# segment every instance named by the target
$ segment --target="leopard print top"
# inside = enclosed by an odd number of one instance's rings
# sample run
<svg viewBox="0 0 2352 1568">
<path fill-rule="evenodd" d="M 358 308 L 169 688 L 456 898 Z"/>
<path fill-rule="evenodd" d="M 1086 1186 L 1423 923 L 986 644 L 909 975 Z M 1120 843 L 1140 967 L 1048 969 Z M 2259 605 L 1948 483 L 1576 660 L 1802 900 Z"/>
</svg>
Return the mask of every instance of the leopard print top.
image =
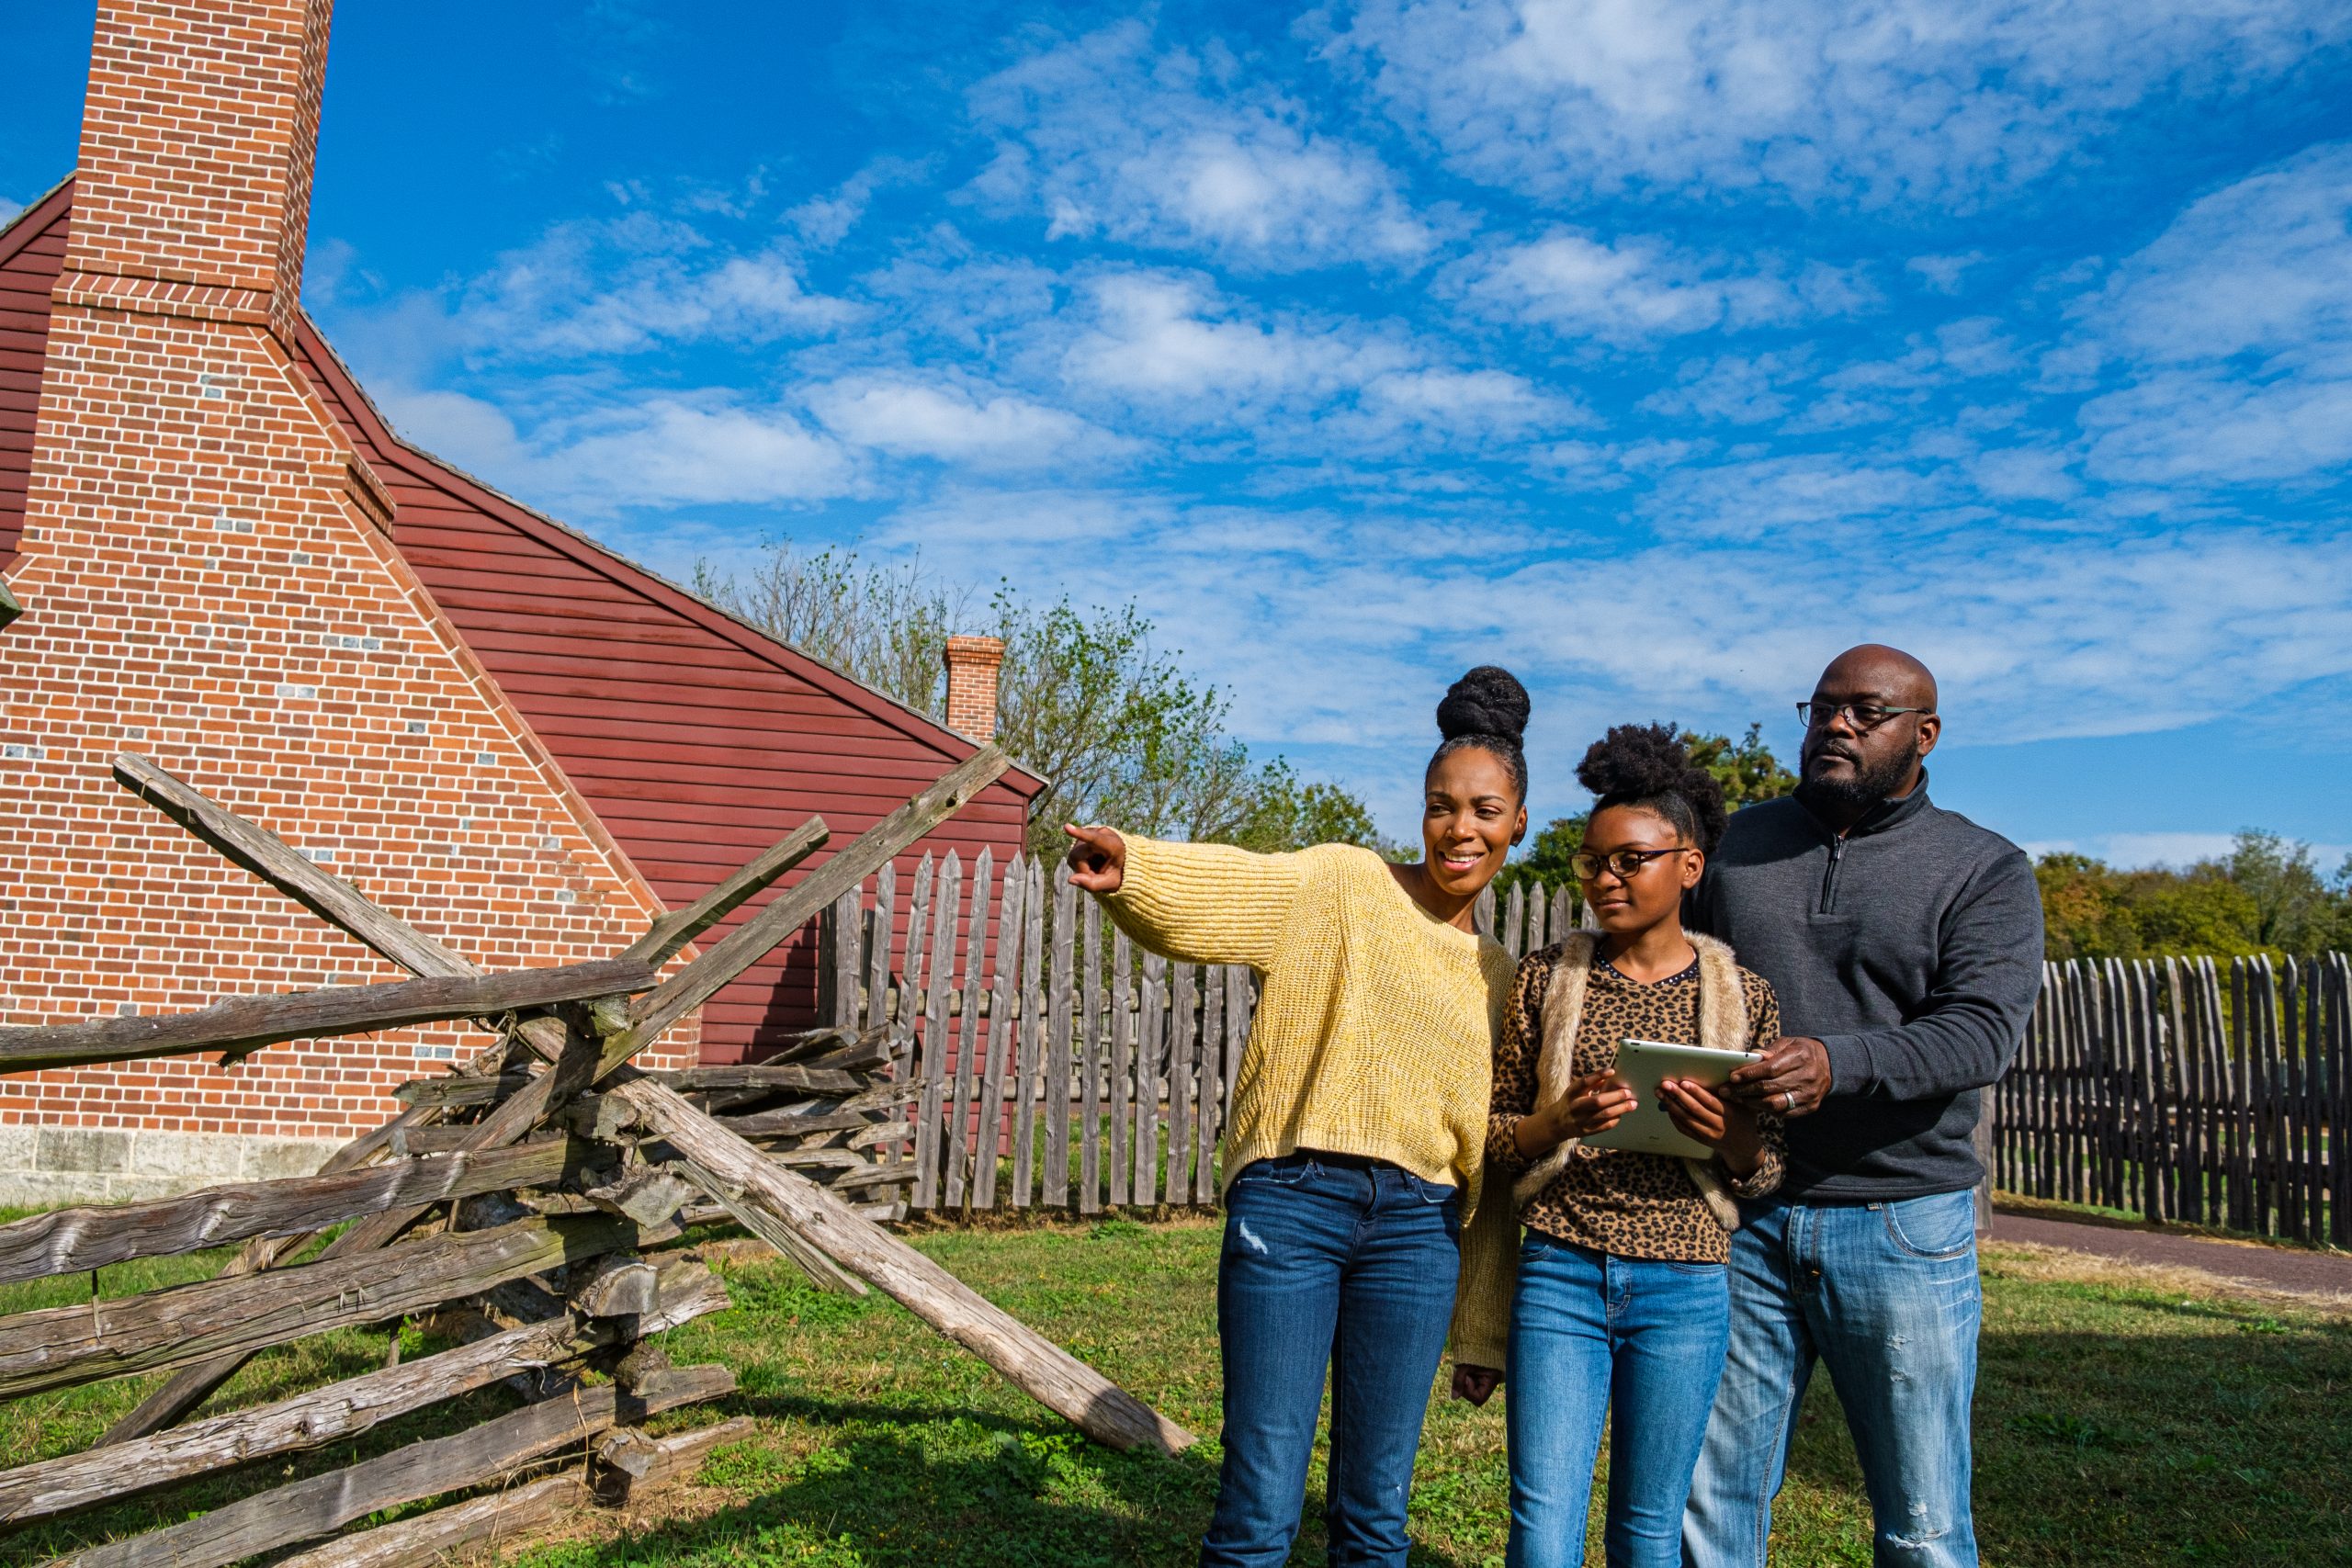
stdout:
<svg viewBox="0 0 2352 1568">
<path fill-rule="evenodd" d="M 1679 1160 L 1666 1155 L 1577 1146 L 1560 1176 L 1521 1213 L 1524 1224 L 1556 1239 L 1614 1256 L 1702 1263 L 1726 1262 L 1729 1242 Z M 1698 1043 L 1699 965 L 1696 959 L 1686 970 L 1655 983 L 1637 983 L 1598 959 L 1589 976 L 1575 1047 L 1575 1073 L 1588 1076 L 1613 1066 L 1618 1040 L 1628 1037 L 1674 1043 Z M 1514 1178 L 1532 1164 L 1521 1156 L 1514 1137 L 1519 1122 L 1535 1108 L 1543 1007 L 1561 951 L 1555 946 L 1531 955 L 1520 964 L 1494 1061 L 1487 1158 Z M 1760 1113 L 1758 1120 L 1765 1148 L 1756 1172 L 1742 1181 L 1725 1178 L 1733 1192 L 1758 1198 L 1778 1188 L 1784 1160 L 1783 1123 L 1777 1114 Z M 1742 967 L 1737 973 L 1749 1021 L 1750 1050 L 1766 1050 L 1781 1032 L 1777 1000 L 1767 980 Z"/>
</svg>

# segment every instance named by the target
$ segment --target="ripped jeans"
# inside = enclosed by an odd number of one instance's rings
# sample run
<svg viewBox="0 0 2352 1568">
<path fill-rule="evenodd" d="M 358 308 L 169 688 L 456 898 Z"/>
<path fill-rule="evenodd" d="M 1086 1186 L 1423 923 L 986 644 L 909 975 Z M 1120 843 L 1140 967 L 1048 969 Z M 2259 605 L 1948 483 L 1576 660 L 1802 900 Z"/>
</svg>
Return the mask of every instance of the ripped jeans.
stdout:
<svg viewBox="0 0 2352 1568">
<path fill-rule="evenodd" d="M 1223 1459 L 1216 1506 L 1200 1556 L 1204 1568 L 1274 1568 L 1287 1560 L 1298 1526 L 1328 1368 L 1332 1375 L 1332 1416 L 1325 1516 L 1330 1568 L 1403 1568 L 1408 1553 L 1407 1506 L 1419 1439 L 1449 1325 L 1458 1269 L 1460 1194 L 1387 1163 L 1304 1152 L 1250 1165 L 1235 1177 L 1225 1193 L 1227 1221 L 1218 1279 L 1218 1316 L 1224 1374 Z"/>
<path fill-rule="evenodd" d="M 1798 1414 L 1816 1359 L 1826 1367 L 1851 1431 L 1873 1515 L 1873 1562 L 1880 1568 L 1973 1568 L 1978 1560 L 1971 1506 L 1971 1419 L 1981 1307 L 1972 1190 L 1872 1203 L 1810 1204 L 1770 1199 L 1743 1204 L 1744 1224 L 1731 1240 L 1729 1351 L 1683 1522 L 1685 1568 L 1765 1568 L 1772 1501 L 1781 1484 Z"/>
</svg>

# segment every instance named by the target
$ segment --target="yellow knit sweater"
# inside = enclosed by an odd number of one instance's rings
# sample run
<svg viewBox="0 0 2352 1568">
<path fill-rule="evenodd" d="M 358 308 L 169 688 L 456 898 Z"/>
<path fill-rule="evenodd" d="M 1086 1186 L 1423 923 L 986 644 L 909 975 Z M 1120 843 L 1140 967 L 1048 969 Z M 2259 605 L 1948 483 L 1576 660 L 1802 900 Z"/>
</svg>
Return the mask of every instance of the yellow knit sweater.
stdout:
<svg viewBox="0 0 2352 1568">
<path fill-rule="evenodd" d="M 1476 1207 L 1483 1159 L 1494 1039 L 1514 969 L 1499 944 L 1432 918 L 1398 886 L 1386 863 L 1370 851 L 1333 844 L 1288 854 L 1259 854 L 1222 846 L 1161 841 L 1128 835 L 1123 886 L 1104 901 L 1114 921 L 1147 947 L 1184 962 L 1247 964 L 1262 977 L 1260 1003 L 1237 1075 L 1222 1152 L 1226 1182 L 1250 1162 L 1308 1148 L 1378 1158 L 1463 1190 L 1465 1218 Z"/>
</svg>

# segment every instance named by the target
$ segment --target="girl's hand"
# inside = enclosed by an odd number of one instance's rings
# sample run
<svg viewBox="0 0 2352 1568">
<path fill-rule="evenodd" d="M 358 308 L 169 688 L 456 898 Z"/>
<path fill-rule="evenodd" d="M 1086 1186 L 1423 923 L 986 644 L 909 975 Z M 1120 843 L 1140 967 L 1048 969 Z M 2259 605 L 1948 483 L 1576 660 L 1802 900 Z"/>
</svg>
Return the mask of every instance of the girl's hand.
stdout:
<svg viewBox="0 0 2352 1568">
<path fill-rule="evenodd" d="M 1569 1137 L 1579 1138 L 1609 1129 L 1637 1107 L 1638 1101 L 1632 1089 L 1618 1081 L 1611 1072 L 1600 1072 L 1580 1080 L 1561 1105 L 1561 1142 Z"/>
<path fill-rule="evenodd" d="M 1608 1129 L 1634 1109 L 1637 1102 L 1632 1089 L 1616 1081 L 1611 1072 L 1600 1072 L 1575 1081 L 1566 1099 L 1521 1119 L 1515 1134 L 1521 1155 L 1531 1160 L 1542 1159 L 1568 1138 L 1578 1138 Z"/>
<path fill-rule="evenodd" d="M 1453 1398 L 1466 1401 L 1476 1406 L 1483 1406 L 1502 1382 L 1502 1373 L 1496 1369 L 1457 1362 L 1453 1374 L 1452 1393 Z"/>
<path fill-rule="evenodd" d="M 1752 1110 L 1740 1102 L 1727 1102 L 1695 1080 L 1669 1078 L 1660 1082 L 1661 1102 L 1674 1126 L 1686 1135 L 1716 1150 L 1735 1174 L 1744 1176 L 1753 1172 L 1760 1157 L 1761 1140 Z"/>
<path fill-rule="evenodd" d="M 1126 850 L 1123 838 L 1116 831 L 1104 828 L 1065 825 L 1064 832 L 1074 841 L 1067 858 L 1072 871 L 1070 883 L 1083 891 L 1098 895 L 1114 894 L 1123 884 Z"/>
</svg>

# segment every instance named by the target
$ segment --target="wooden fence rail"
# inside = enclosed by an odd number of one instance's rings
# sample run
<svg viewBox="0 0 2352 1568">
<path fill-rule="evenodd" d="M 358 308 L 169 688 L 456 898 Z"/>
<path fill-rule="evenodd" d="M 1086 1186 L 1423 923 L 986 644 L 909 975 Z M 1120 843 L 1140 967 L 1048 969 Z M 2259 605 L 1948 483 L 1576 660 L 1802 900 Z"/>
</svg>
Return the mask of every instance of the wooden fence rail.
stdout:
<svg viewBox="0 0 2352 1568">
<path fill-rule="evenodd" d="M 2352 1244 L 2352 1163 L 2341 1158 L 2352 1120 L 2352 958 L 2336 952 L 2277 963 L 2267 957 L 2084 961 L 2048 964 L 2041 996 L 2016 1065 L 1994 1093 L 1995 1185 L 2020 1194 L 2135 1211 L 2151 1221 L 2178 1221 L 2337 1245 Z"/>
<path fill-rule="evenodd" d="M 1215 1204 L 1218 1193 L 1217 1147 L 1258 993 L 1247 968 L 1176 963 L 1139 950 L 1068 881 L 1067 867 L 1017 855 L 999 878 L 987 852 L 968 865 L 953 851 L 920 861 L 903 896 L 893 867 L 833 903 L 821 924 L 820 1007 L 836 1028 L 884 1032 L 899 1082 L 917 1093 L 904 1159 L 910 1162 L 910 1205 L 916 1210 L 1068 1209 L 1087 1215 L 1117 1209 Z M 1571 891 L 1523 883 L 1499 901 L 1489 890 L 1476 920 L 1517 957 L 1577 923 L 1582 912 Z"/>
</svg>

